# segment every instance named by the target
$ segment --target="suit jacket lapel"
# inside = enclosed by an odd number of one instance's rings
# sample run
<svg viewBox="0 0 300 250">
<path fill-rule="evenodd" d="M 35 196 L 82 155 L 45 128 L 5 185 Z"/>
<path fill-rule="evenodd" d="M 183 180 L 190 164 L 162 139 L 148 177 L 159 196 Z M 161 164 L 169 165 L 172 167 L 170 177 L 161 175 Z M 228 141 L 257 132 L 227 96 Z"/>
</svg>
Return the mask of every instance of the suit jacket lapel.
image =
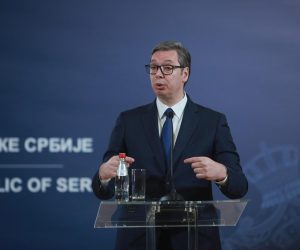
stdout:
<svg viewBox="0 0 300 250">
<path fill-rule="evenodd" d="M 174 149 L 173 154 L 174 169 L 176 169 L 176 164 L 179 159 L 180 156 L 188 143 L 191 139 L 192 136 L 194 132 L 197 128 L 199 124 L 200 118 L 199 114 L 197 114 L 199 110 L 198 109 L 196 105 L 188 98 L 188 102 L 187 103 L 184 111 L 183 118 L 179 132 Z"/>
<path fill-rule="evenodd" d="M 148 141 L 156 159 L 162 171 L 165 171 L 165 164 L 164 155 L 160 139 L 159 137 L 158 126 L 157 109 L 155 101 L 151 104 L 150 104 L 144 115 L 142 116 L 142 120 Z"/>
</svg>

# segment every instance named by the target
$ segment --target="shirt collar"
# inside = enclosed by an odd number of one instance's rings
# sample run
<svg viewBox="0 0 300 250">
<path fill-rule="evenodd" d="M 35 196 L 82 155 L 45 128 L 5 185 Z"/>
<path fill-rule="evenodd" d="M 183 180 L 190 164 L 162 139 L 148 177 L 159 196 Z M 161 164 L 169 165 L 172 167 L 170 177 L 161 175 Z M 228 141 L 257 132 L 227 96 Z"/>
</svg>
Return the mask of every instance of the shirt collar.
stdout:
<svg viewBox="0 0 300 250">
<path fill-rule="evenodd" d="M 166 111 L 167 108 L 172 108 L 176 116 L 179 118 L 182 116 L 183 112 L 187 102 L 187 97 L 186 93 L 184 93 L 184 97 L 177 103 L 171 107 L 168 106 L 163 103 L 158 99 L 160 98 L 156 98 L 156 103 L 158 111 L 159 118 L 162 119 L 165 111 Z"/>
</svg>

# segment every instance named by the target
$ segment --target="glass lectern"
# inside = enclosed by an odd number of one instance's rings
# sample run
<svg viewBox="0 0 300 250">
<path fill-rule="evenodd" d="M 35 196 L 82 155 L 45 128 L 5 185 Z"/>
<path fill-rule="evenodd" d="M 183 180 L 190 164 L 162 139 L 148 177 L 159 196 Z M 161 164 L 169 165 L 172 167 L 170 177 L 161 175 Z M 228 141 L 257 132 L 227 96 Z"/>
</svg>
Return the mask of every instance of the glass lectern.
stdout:
<svg viewBox="0 0 300 250">
<path fill-rule="evenodd" d="M 158 202 L 148 201 L 128 202 L 102 201 L 99 207 L 95 223 L 95 228 L 146 228 L 146 249 L 151 250 L 156 249 L 156 237 L 155 228 L 160 227 L 186 227 L 188 235 L 188 243 L 187 250 L 198 249 L 197 242 L 197 228 L 205 226 L 235 226 L 248 202 L 247 200 L 225 200 L 223 201 L 178 201 Z"/>
</svg>

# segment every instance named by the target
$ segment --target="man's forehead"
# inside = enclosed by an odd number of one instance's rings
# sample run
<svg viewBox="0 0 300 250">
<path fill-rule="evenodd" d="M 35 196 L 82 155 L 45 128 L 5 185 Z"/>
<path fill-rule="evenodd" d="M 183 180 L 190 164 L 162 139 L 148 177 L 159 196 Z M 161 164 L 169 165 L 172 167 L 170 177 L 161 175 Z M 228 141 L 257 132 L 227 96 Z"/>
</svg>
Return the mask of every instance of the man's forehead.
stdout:
<svg viewBox="0 0 300 250">
<path fill-rule="evenodd" d="M 172 62 L 177 62 L 178 60 L 178 56 L 176 51 L 174 50 L 170 50 L 168 51 L 156 51 L 151 57 L 151 61 L 155 61 Z"/>
</svg>

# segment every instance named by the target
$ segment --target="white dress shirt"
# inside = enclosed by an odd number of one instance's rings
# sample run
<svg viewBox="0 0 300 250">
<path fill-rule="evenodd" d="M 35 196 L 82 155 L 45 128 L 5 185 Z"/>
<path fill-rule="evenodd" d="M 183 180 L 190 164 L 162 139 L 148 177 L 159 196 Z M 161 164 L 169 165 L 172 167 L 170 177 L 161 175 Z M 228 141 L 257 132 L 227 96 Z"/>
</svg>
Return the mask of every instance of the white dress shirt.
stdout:
<svg viewBox="0 0 300 250">
<path fill-rule="evenodd" d="M 174 112 L 174 116 L 172 120 L 173 124 L 173 130 L 174 140 L 174 144 L 175 144 L 180 128 L 182 121 L 184 111 L 187 101 L 187 96 L 184 92 L 184 97 L 177 103 L 171 107 L 170 107 L 169 107 L 160 101 L 158 97 L 156 100 L 156 103 L 158 111 L 158 121 L 159 137 L 161 134 L 162 128 L 166 119 L 164 112 L 167 110 L 165 109 L 171 108 Z"/>
</svg>

